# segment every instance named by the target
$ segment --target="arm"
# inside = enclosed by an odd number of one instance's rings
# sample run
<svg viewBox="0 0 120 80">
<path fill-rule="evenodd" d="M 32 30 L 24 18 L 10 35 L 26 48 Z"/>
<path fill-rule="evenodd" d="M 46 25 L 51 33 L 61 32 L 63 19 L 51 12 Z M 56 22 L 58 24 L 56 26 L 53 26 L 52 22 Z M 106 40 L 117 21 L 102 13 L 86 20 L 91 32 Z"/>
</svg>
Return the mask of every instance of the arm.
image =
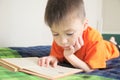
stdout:
<svg viewBox="0 0 120 80">
<path fill-rule="evenodd" d="M 87 72 L 90 72 L 91 70 L 89 66 L 83 61 L 80 59 L 75 55 L 73 54 L 82 47 L 84 43 L 82 39 L 83 38 L 78 38 L 78 40 L 76 41 L 74 46 L 70 46 L 69 49 L 65 49 L 64 52 L 64 57 L 69 61 L 67 62 L 71 63 L 74 67 L 82 69 Z"/>
<path fill-rule="evenodd" d="M 78 58 L 73 54 L 70 54 L 72 55 L 66 56 L 65 57 L 69 62 L 70 63 L 75 67 L 78 68 L 82 69 L 86 72 L 88 72 L 92 71 L 88 65 L 83 61 Z"/>
</svg>

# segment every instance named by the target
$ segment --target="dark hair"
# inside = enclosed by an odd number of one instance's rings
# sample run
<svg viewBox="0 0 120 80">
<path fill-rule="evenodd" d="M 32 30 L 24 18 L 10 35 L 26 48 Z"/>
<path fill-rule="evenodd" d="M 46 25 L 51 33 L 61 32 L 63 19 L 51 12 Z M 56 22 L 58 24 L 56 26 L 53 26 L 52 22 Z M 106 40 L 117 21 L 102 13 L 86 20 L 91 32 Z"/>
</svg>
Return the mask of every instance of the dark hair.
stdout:
<svg viewBox="0 0 120 80">
<path fill-rule="evenodd" d="M 58 24 L 65 16 L 66 18 L 66 15 L 72 12 L 76 11 L 77 15 L 81 18 L 81 21 L 83 21 L 85 17 L 85 13 L 84 4 L 83 0 L 48 0 L 45 12 L 45 20 L 46 24 L 50 27 L 52 27 L 53 23 Z"/>
</svg>

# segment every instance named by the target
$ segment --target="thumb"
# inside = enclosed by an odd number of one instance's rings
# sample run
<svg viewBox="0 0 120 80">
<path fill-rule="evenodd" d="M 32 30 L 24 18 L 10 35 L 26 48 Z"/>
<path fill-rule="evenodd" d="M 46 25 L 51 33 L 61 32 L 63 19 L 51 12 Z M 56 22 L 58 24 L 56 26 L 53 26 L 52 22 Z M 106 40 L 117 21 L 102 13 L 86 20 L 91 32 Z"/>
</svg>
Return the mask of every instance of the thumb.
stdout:
<svg viewBox="0 0 120 80">
<path fill-rule="evenodd" d="M 53 67 L 56 67 L 58 62 L 57 60 L 54 60 L 52 64 Z"/>
</svg>

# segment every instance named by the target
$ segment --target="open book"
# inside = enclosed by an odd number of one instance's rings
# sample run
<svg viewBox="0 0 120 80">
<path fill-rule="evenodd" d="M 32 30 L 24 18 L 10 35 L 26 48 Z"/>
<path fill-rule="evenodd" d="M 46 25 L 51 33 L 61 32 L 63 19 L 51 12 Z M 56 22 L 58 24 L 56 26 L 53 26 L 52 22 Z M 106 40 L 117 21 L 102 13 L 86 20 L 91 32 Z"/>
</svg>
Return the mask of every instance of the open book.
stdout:
<svg viewBox="0 0 120 80">
<path fill-rule="evenodd" d="M 26 58 L 10 58 L 0 59 L 0 65 L 8 69 L 16 72 L 18 71 L 23 72 L 34 75 L 45 78 L 50 79 L 54 79 L 62 77 L 76 73 L 84 71 L 80 69 L 66 67 L 60 66 L 58 66 L 54 68 L 50 66 L 48 67 L 42 67 L 38 65 L 38 59 L 40 58 L 36 57 L 28 57 Z"/>
</svg>

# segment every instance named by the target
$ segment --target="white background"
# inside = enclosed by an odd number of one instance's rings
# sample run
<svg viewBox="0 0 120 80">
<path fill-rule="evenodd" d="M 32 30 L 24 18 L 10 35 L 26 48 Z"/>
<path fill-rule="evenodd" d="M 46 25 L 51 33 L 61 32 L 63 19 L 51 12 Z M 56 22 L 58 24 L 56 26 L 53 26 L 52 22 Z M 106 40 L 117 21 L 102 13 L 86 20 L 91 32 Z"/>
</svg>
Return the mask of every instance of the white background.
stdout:
<svg viewBox="0 0 120 80">
<path fill-rule="evenodd" d="M 45 25 L 44 20 L 44 12 L 47 0 L 0 0 L 0 47 L 4 47 L 19 46 L 30 46 L 47 45 L 51 45 L 52 41 L 52 36 L 50 31 L 48 27 L 48 26 Z M 97 29 L 101 32 L 102 30 L 102 0 L 85 0 L 85 4 L 87 16 L 90 25 Z"/>
<path fill-rule="evenodd" d="M 120 34 L 120 0 L 103 0 L 103 33 L 110 33 L 108 34 L 112 33 L 115 34 Z"/>
</svg>

